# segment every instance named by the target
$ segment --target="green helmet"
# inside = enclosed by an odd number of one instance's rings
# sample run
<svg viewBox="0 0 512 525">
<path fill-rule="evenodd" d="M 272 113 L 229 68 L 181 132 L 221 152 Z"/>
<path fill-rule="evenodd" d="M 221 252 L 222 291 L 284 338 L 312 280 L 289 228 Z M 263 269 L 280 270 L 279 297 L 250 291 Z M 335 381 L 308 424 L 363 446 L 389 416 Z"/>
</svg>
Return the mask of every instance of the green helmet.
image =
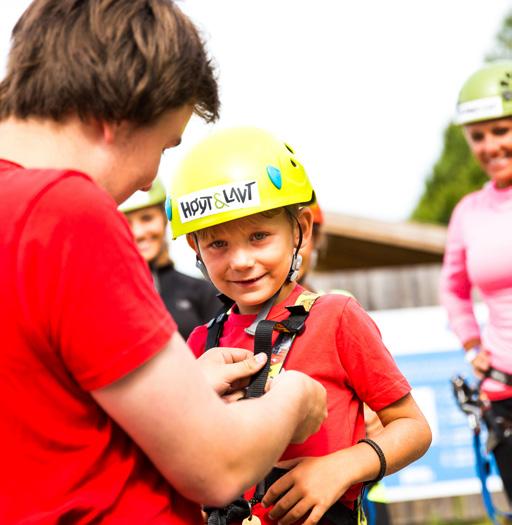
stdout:
<svg viewBox="0 0 512 525">
<path fill-rule="evenodd" d="M 141 190 L 137 191 L 117 207 L 122 213 L 127 213 L 152 206 L 160 205 L 164 205 L 166 198 L 166 192 L 163 183 L 156 177 L 149 191 L 143 191 Z"/>
<path fill-rule="evenodd" d="M 512 115 L 512 60 L 491 62 L 472 74 L 460 90 L 457 106 L 456 123 L 462 125 L 505 117 Z"/>
</svg>

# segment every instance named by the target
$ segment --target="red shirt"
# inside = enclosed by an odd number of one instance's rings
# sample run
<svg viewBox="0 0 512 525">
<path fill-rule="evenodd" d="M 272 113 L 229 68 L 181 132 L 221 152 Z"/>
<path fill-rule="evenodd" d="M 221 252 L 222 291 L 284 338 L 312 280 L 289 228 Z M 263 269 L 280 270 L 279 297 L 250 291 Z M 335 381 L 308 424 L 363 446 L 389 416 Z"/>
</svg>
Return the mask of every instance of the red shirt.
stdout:
<svg viewBox="0 0 512 525">
<path fill-rule="evenodd" d="M 365 430 L 362 401 L 375 411 L 385 408 L 410 392 L 410 386 L 398 369 L 392 357 L 384 345 L 377 327 L 371 319 L 355 300 L 343 295 L 328 294 L 318 298 L 311 310 L 306 322 L 305 331 L 295 339 L 284 364 L 285 369 L 301 371 L 320 381 L 327 390 L 328 416 L 318 432 L 313 435 L 301 445 L 289 445 L 280 460 L 288 460 L 293 458 L 323 456 L 352 445 L 365 436 Z M 254 321 L 256 316 L 231 313 L 225 324 L 219 346 L 240 347 L 253 350 L 254 339 L 243 330 Z M 290 315 L 285 306 L 295 304 L 296 299 L 304 289 L 298 284 L 288 298 L 272 308 L 267 319 L 282 320 Z M 204 325 L 195 329 L 187 341 L 197 357 L 204 352 L 207 330 Z M 347 491 L 340 500 L 352 509 L 361 488 L 358 484 Z M 277 523 L 266 518 L 266 512 L 258 504 L 253 511 L 266 524 Z"/>
<path fill-rule="evenodd" d="M 2 525 L 19 524 L 94 523 L 111 524 L 182 524 L 201 523 L 197 506 L 178 495 L 134 443 L 93 400 L 89 392 L 114 382 L 139 366 L 163 348 L 177 328 L 153 288 L 148 268 L 138 253 L 129 228 L 112 198 L 85 175 L 76 172 L 52 170 L 29 170 L 5 161 L 0 161 L 0 287 L 1 291 L 0 316 L 2 343 L 0 354 L 0 462 L 2 469 L 0 484 L 0 521 Z"/>
</svg>

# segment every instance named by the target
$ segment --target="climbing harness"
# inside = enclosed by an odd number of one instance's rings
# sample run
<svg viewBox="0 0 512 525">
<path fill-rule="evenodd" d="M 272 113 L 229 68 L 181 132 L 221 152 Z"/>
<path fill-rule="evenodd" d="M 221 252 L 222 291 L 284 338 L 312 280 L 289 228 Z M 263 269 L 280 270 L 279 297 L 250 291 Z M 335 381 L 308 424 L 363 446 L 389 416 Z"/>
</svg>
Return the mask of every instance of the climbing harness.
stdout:
<svg viewBox="0 0 512 525">
<path fill-rule="evenodd" d="M 486 378 L 490 378 L 496 381 L 503 383 L 508 386 L 512 386 L 512 374 L 510 374 L 492 367 L 491 367 L 486 371 L 485 376 Z"/>
<path fill-rule="evenodd" d="M 255 375 L 247 389 L 245 398 L 254 398 L 263 395 L 267 379 L 276 377 L 282 369 L 295 337 L 304 331 L 306 320 L 312 307 L 320 295 L 304 290 L 299 296 L 293 306 L 286 307 L 290 314 L 287 318 L 281 321 L 273 321 L 265 319 L 274 301 L 276 296 L 272 297 L 262 309 L 266 313 L 258 316 L 259 320 L 256 326 L 251 325 L 246 331 L 251 334 L 251 327 L 254 329 L 254 354 L 264 352 L 267 356 L 266 366 Z M 259 525 L 260 519 L 252 515 L 252 507 L 261 502 L 265 493 L 271 485 L 288 472 L 286 469 L 274 468 L 265 479 L 258 483 L 253 496 L 248 500 L 242 497 L 238 498 L 225 507 L 221 508 L 204 508 L 208 515 L 208 525 L 224 525 L 243 520 L 243 525 Z M 335 525 L 366 525 L 366 520 L 361 507 L 359 503 L 353 511 L 341 503 L 337 501 L 323 516 Z M 215 318 L 210 321 L 207 326 L 208 330 L 205 350 L 218 346 L 224 325 L 234 302 L 225 296 L 219 296 L 224 305 Z M 278 334 L 276 340 L 272 345 L 272 337 L 275 330 Z"/>
<path fill-rule="evenodd" d="M 254 354 L 264 352 L 267 356 L 266 364 L 259 372 L 254 375 L 247 389 L 245 398 L 255 398 L 263 395 L 267 380 L 276 376 L 281 370 L 295 337 L 303 331 L 310 310 L 319 295 L 304 290 L 299 296 L 294 305 L 286 307 L 290 314 L 287 318 L 281 321 L 272 321 L 265 319 L 277 297 L 277 293 L 267 301 L 260 311 L 255 322 L 246 330 L 249 334 L 254 333 Z M 240 497 L 224 508 L 205 508 L 208 515 L 208 525 L 224 525 L 247 518 L 252 518 L 251 508 L 261 501 L 266 491 L 286 470 L 274 468 L 268 476 L 256 486 L 254 495 L 250 500 Z M 207 326 L 208 330 L 205 351 L 218 346 L 225 322 L 235 302 L 222 294 L 218 296 L 224 304 L 217 316 L 210 321 Z M 276 341 L 272 344 L 273 331 L 279 332 Z M 251 519 L 253 525 L 257 523 Z"/>
<path fill-rule="evenodd" d="M 509 428 L 506 422 L 493 416 L 490 403 L 483 400 L 480 395 L 480 383 L 473 386 L 461 375 L 456 375 L 451 381 L 455 398 L 459 407 L 467 417 L 470 428 L 473 433 L 473 446 L 476 463 L 476 469 L 481 485 L 483 502 L 487 513 L 493 525 L 499 525 L 498 518 L 512 519 L 512 513 L 503 512 L 495 507 L 487 483 L 490 472 L 490 460 L 487 452 L 483 450 L 481 439 L 481 422 L 484 421 L 489 433 L 488 443 L 492 448 L 508 433 L 512 434 L 512 426 Z M 487 376 L 492 377 L 489 373 Z"/>
</svg>

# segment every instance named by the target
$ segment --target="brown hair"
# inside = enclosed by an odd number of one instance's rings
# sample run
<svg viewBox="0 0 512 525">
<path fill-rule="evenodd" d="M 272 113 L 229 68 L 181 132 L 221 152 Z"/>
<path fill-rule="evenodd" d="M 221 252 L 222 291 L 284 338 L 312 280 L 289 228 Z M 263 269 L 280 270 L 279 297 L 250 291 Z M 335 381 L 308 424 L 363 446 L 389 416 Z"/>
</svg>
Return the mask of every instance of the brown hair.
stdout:
<svg viewBox="0 0 512 525">
<path fill-rule="evenodd" d="M 75 113 L 83 120 L 91 117 L 113 122 L 127 120 L 139 125 L 150 124 L 168 110 L 177 109 L 188 103 L 193 104 L 195 112 L 208 122 L 217 120 L 219 110 L 218 89 L 213 67 L 197 29 L 172 0 L 34 0 L 16 24 L 13 32 L 6 77 L 0 84 L 0 120 L 12 116 L 22 119 L 32 117 L 49 118 L 58 122 Z"/>
</svg>

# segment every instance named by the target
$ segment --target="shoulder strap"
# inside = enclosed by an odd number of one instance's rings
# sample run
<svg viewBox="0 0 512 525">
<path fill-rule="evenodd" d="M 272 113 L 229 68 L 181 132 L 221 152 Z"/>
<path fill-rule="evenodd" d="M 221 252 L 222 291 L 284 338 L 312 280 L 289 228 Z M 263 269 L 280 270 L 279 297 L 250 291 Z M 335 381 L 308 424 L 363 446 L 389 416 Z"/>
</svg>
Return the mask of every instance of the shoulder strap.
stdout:
<svg viewBox="0 0 512 525">
<path fill-rule="evenodd" d="M 205 346 L 205 351 L 218 346 L 222 332 L 224 324 L 229 315 L 229 311 L 235 302 L 223 294 L 219 294 L 218 297 L 224 304 L 213 319 L 210 320 L 207 325 L 207 338 Z"/>
<path fill-rule="evenodd" d="M 278 375 L 281 370 L 289 351 L 296 336 L 304 330 L 305 322 L 311 309 L 319 295 L 308 291 L 303 291 L 299 296 L 293 306 L 286 307 L 290 313 L 289 317 L 282 321 L 274 321 L 264 320 L 258 323 L 255 334 L 254 349 L 255 354 L 263 352 L 267 355 L 267 361 L 264 368 L 255 375 L 248 388 L 246 397 L 251 398 L 263 395 L 265 386 L 268 378 L 272 378 Z M 272 336 L 274 329 L 280 333 L 274 345 L 272 345 Z"/>
</svg>

